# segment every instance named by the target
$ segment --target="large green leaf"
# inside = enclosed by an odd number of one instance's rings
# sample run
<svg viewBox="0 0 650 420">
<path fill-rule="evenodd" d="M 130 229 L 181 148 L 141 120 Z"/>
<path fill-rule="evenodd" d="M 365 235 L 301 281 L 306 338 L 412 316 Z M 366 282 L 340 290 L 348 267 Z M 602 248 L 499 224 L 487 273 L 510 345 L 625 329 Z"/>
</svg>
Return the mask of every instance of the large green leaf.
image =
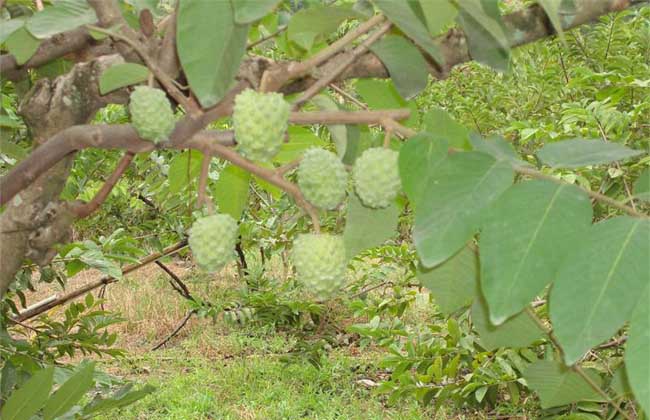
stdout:
<svg viewBox="0 0 650 420">
<path fill-rule="evenodd" d="M 587 351 L 593 346 L 611 337 L 630 317 L 639 300 L 646 297 L 641 293 L 650 283 L 650 273 L 648 262 L 650 258 L 650 221 L 623 216 L 598 223 L 589 230 L 581 246 L 569 253 L 559 271 L 550 299 L 550 314 L 555 333 L 563 348 L 566 364 L 574 364 Z"/>
<path fill-rule="evenodd" d="M 231 215 L 235 220 L 239 220 L 248 202 L 249 191 L 249 187 L 251 176 L 250 172 L 228 163 L 220 172 L 219 177 L 212 190 L 214 199 L 219 207 L 219 212 Z"/>
<path fill-rule="evenodd" d="M 634 197 L 638 199 L 650 202 L 650 168 L 647 168 L 643 171 L 642 171 L 638 178 L 635 182 L 633 187 Z"/>
<path fill-rule="evenodd" d="M 363 206 L 356 194 L 352 193 L 349 198 L 344 236 L 344 241 L 348 258 L 352 258 L 362 251 L 381 245 L 385 241 L 395 235 L 399 217 L 399 209 L 395 203 L 390 204 L 388 207 L 380 209 L 373 209 Z"/>
<path fill-rule="evenodd" d="M 4 420 L 29 420 L 37 411 L 41 409 L 48 397 L 53 383 L 53 379 L 54 367 L 49 367 L 38 371 L 26 382 L 9 396 L 0 412 L 0 418 Z"/>
<path fill-rule="evenodd" d="M 650 284 L 646 284 L 646 291 L 642 296 L 634 314 L 631 322 L 625 356 L 625 364 L 630 385 L 637 400 L 646 414 L 650 413 Z M 650 260 L 646 260 L 646 270 L 650 270 Z"/>
<path fill-rule="evenodd" d="M 8 51 L 13 55 L 18 65 L 21 65 L 27 62 L 37 51 L 40 44 L 40 41 L 36 38 L 28 31 L 24 27 L 20 27 L 8 36 L 5 43 Z"/>
<path fill-rule="evenodd" d="M 575 186 L 542 180 L 535 180 L 516 184 L 503 194 L 488 211 L 480 236 L 481 264 L 481 286 L 490 309 L 490 321 L 497 325 L 525 308 L 555 276 L 562 261 L 573 248 L 580 247 L 592 221 L 592 208 L 588 196 Z"/>
<path fill-rule="evenodd" d="M 347 19 L 361 17 L 349 4 L 344 6 L 316 6 L 303 9 L 293 15 L 288 25 L 287 35 L 289 39 L 307 51 L 310 51 L 315 41 L 336 31 L 340 24 Z"/>
<path fill-rule="evenodd" d="M 458 12 L 455 6 L 449 0 L 419 0 L 430 34 L 435 36 L 445 29 L 453 24 Z"/>
<path fill-rule="evenodd" d="M 448 112 L 441 108 L 433 105 L 423 117 L 423 121 L 424 131 L 431 133 L 438 138 L 443 138 L 447 140 L 450 147 L 466 150 L 471 148 L 469 141 L 469 130 L 464 126 L 453 119 Z"/>
<path fill-rule="evenodd" d="M 234 14 L 230 1 L 209 1 L 179 0 L 177 23 L 177 48 L 180 61 L 192 90 L 203 106 L 208 107 L 217 103 L 224 95 L 231 86 L 239 69 L 240 63 L 246 48 L 248 25 L 242 25 L 234 23 Z"/>
<path fill-rule="evenodd" d="M 418 123 L 418 107 L 414 100 L 408 101 L 403 99 L 397 90 L 392 80 L 364 79 L 356 80 L 355 87 L 356 91 L 362 98 L 365 103 L 373 110 L 382 109 L 391 109 L 408 107 L 411 112 L 410 117 L 401 123 L 406 126 L 415 127 Z"/>
<path fill-rule="evenodd" d="M 110 67 L 103 72 L 100 77 L 99 84 L 100 93 L 103 95 L 114 90 L 131 85 L 140 83 L 147 80 L 149 73 L 148 68 L 136 63 L 122 63 Z"/>
<path fill-rule="evenodd" d="M 43 412 L 43 416 L 44 420 L 51 420 L 64 414 L 75 405 L 94 384 L 93 374 L 94 372 L 94 363 L 86 363 L 57 390 L 49 399 L 46 403 Z"/>
<path fill-rule="evenodd" d="M 471 55 L 475 60 L 491 67 L 498 71 L 505 72 L 508 68 L 510 56 L 510 42 L 501 22 L 498 3 L 490 0 L 459 0 L 460 11 L 458 20 L 466 35 Z"/>
<path fill-rule="evenodd" d="M 635 150 L 629 148 L 621 144 L 597 140 L 574 139 L 546 144 L 537 154 L 543 163 L 552 167 L 559 168 L 577 168 L 585 166 L 609 163 L 637 156 L 643 153 L 643 151 Z"/>
<path fill-rule="evenodd" d="M 8 36 L 20 28 L 24 26 L 25 22 L 24 18 L 14 18 L 16 19 L 4 20 L 0 20 L 0 44 L 5 42 Z"/>
<path fill-rule="evenodd" d="M 579 375 L 560 363 L 548 360 L 539 360 L 528 366 L 524 373 L 528 386 L 538 394 L 541 401 L 542 408 L 547 408 L 565 405 L 581 401 L 602 401 L 602 397 Z M 600 378 L 592 371 L 587 371 L 591 378 L 597 383 L 601 382 Z"/>
<path fill-rule="evenodd" d="M 419 50 L 409 41 L 403 37 L 395 35 L 387 35 L 370 47 L 372 52 L 376 54 L 386 67 L 400 95 L 406 99 L 412 98 L 426 88 L 428 80 L 427 64 Z"/>
<path fill-rule="evenodd" d="M 430 177 L 435 173 L 437 167 L 446 160 L 448 152 L 448 147 L 447 143 L 444 139 L 438 140 L 433 134 L 426 132 L 421 132 L 407 140 L 405 144 L 400 148 L 399 163 L 399 167 L 403 190 L 404 190 L 412 205 L 416 208 L 421 197 L 429 182 Z"/>
<path fill-rule="evenodd" d="M 200 152 L 193 150 L 191 151 L 186 151 L 178 154 L 172 158 L 168 172 L 168 181 L 169 183 L 168 194 L 173 195 L 178 193 L 199 175 L 203 156 Z"/>
<path fill-rule="evenodd" d="M 270 12 L 279 4 L 281 0 L 231 0 L 235 13 L 235 21 L 240 24 L 245 24 L 253 22 L 260 19 Z"/>
<path fill-rule="evenodd" d="M 534 321 L 524 312 L 519 313 L 499 325 L 492 324 L 489 319 L 488 306 L 481 295 L 474 303 L 472 307 L 472 320 L 481 340 L 481 345 L 489 351 L 504 347 L 526 347 L 543 337 L 544 333 Z"/>
<path fill-rule="evenodd" d="M 26 23 L 26 28 L 36 37 L 42 39 L 50 37 L 55 34 L 74 29 L 82 25 L 96 23 L 97 19 L 95 12 L 88 4 L 86 0 L 58 0 L 51 7 L 46 7 L 32 16 Z"/>
<path fill-rule="evenodd" d="M 84 407 L 83 414 L 87 416 L 92 414 L 129 405 L 150 394 L 157 389 L 150 385 L 146 385 L 140 389 L 132 390 L 133 386 L 133 383 L 129 383 L 107 398 L 100 398 L 96 397 L 92 402 Z"/>
<path fill-rule="evenodd" d="M 444 314 L 448 315 L 464 307 L 471 305 L 475 298 L 480 295 L 478 278 L 479 274 L 479 260 L 477 252 L 473 245 L 467 245 L 456 254 L 440 265 L 432 269 L 427 269 L 418 265 L 417 276 L 418 280 L 430 291 L 440 309 Z"/>
<path fill-rule="evenodd" d="M 434 42 L 424 22 L 422 22 L 406 0 L 374 0 L 374 2 L 386 16 L 391 21 L 410 38 L 415 42 L 437 62 L 444 65 L 444 59 L 438 47 Z"/>
<path fill-rule="evenodd" d="M 461 249 L 479 229 L 482 213 L 487 206 L 513 183 L 513 171 L 507 163 L 497 161 L 490 156 L 479 152 L 460 152 L 451 155 L 432 173 L 415 210 L 414 241 L 422 263 L 426 267 L 432 267 L 441 263 Z"/>
</svg>

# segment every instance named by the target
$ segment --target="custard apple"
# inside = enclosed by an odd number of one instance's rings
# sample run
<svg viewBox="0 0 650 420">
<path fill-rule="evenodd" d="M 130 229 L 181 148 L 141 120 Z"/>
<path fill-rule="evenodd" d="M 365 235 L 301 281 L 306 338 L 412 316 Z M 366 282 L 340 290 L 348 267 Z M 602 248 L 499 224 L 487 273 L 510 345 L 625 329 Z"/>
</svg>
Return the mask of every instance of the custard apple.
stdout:
<svg viewBox="0 0 650 420">
<path fill-rule="evenodd" d="M 353 168 L 353 182 L 357 193 L 363 204 L 372 208 L 380 208 L 387 207 L 400 191 L 401 183 L 398 166 L 398 152 L 384 148 L 370 148 L 365 151 L 356 161 Z"/>
<path fill-rule="evenodd" d="M 285 133 L 287 129 L 290 106 L 279 93 L 262 93 L 247 89 L 236 96 L 233 111 L 233 120 L 236 140 L 238 144 L 238 149 L 243 156 L 251 160 L 268 161 L 277 154 L 283 142 Z"/>
<path fill-rule="evenodd" d="M 143 139 L 158 143 L 167 140 L 175 125 L 174 115 L 170 103 L 165 94 L 162 90 L 144 86 L 137 86 L 130 96 L 129 110 L 131 115 L 131 121 L 134 128 Z"/>
<path fill-rule="evenodd" d="M 224 214 L 217 214 L 205 217 L 196 220 L 190 229 L 189 244 L 195 259 L 199 266 L 206 271 L 213 272 L 217 271 L 224 267 L 233 257 L 238 235 L 238 227 L 237 223 L 231 216 Z"/>
<path fill-rule="evenodd" d="M 341 236 L 325 234 L 301 234 L 294 240 L 292 256 L 298 278 L 318 299 L 323 300 L 329 297 L 344 285 L 347 263 L 344 242 Z"/>
<path fill-rule="evenodd" d="M 311 148 L 305 152 L 297 171 L 298 180 L 298 184 L 303 194 L 307 200 L 316 207 L 331 210 L 337 207 L 345 196 L 348 176 L 345 167 L 338 157 L 332 152 L 319 148 Z"/>
</svg>

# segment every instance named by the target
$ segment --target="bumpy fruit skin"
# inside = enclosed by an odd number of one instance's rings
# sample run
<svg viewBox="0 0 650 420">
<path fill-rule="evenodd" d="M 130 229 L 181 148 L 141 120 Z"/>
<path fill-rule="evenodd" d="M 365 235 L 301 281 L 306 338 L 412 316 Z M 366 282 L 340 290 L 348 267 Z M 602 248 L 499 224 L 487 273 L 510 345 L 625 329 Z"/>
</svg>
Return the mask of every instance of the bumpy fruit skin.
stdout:
<svg viewBox="0 0 650 420">
<path fill-rule="evenodd" d="M 304 196 L 310 203 L 319 208 L 331 210 L 337 207 L 338 205 L 345 197 L 348 177 L 345 167 L 338 157 L 332 152 L 319 148 L 311 148 L 305 152 L 297 171 L 298 179 L 298 184 Z"/>
<path fill-rule="evenodd" d="M 363 204 L 372 208 L 380 208 L 387 207 L 397 195 L 401 187 L 401 183 L 398 166 L 398 152 L 384 148 L 370 148 L 365 151 L 356 161 L 353 168 L 353 182 L 357 193 Z"/>
<path fill-rule="evenodd" d="M 197 219 L 194 223 L 190 230 L 189 244 L 195 259 L 199 266 L 206 271 L 213 272 L 217 271 L 224 267 L 233 257 L 238 234 L 238 227 L 236 222 L 231 216 L 223 214 L 217 214 Z"/>
<path fill-rule="evenodd" d="M 344 285 L 347 263 L 344 242 L 341 236 L 325 234 L 301 234 L 294 240 L 292 256 L 298 279 L 305 285 L 307 290 L 314 294 L 319 300 L 325 300 Z"/>
<path fill-rule="evenodd" d="M 144 86 L 139 86 L 134 89 L 130 96 L 129 110 L 131 115 L 131 121 L 134 128 L 143 139 L 158 143 L 167 140 L 169 135 L 175 126 L 175 120 L 171 105 L 165 94 L 162 90 Z"/>
<path fill-rule="evenodd" d="M 248 89 L 236 96 L 233 111 L 233 120 L 236 140 L 238 144 L 238 149 L 242 155 L 249 159 L 259 161 L 268 161 L 277 154 L 282 144 L 287 127 L 290 108 L 288 103 L 284 100 L 282 95 L 277 93 L 261 93 Z"/>
</svg>

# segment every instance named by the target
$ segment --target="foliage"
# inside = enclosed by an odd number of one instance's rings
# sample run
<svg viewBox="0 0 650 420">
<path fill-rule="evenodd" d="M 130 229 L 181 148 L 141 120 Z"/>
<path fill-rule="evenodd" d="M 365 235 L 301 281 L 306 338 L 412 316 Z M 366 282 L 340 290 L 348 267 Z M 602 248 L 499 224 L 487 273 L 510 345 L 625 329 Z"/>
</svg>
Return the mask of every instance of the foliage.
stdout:
<svg viewBox="0 0 650 420">
<path fill-rule="evenodd" d="M 633 8 L 572 31 L 563 31 L 566 4 L 549 1 L 540 2 L 561 40 L 536 43 L 511 52 L 511 46 L 526 43 L 528 34 L 503 17 L 503 10 L 517 10 L 520 2 L 443 1 L 435 8 L 428 1 L 322 1 L 202 2 L 179 0 L 172 38 L 180 66 L 175 74 L 166 74 L 140 51 L 141 62 L 111 66 L 98 80 L 100 92 L 121 92 L 145 81 L 157 80 L 175 102 L 174 113 L 147 115 L 146 135 L 159 144 L 140 155 L 113 186 L 109 169 L 119 162 L 117 153 L 90 149 L 78 152 L 60 197 L 68 203 L 90 202 L 106 184 L 113 189 L 102 214 L 76 224 L 81 240 L 57 247 L 58 257 L 39 269 L 41 282 L 59 282 L 85 268 L 96 268 L 114 279 L 122 278 L 122 264 L 183 238 L 209 198 L 208 213 L 218 210 L 239 223 L 240 237 L 235 245 L 234 232 L 220 256 L 238 251 L 240 273 L 247 285 L 230 301 L 188 297 L 188 309 L 202 317 L 223 316 L 238 325 L 253 323 L 294 330 L 298 339 L 284 361 L 307 360 L 317 368 L 326 363 L 325 353 L 337 345 L 337 308 L 349 307 L 355 320 L 345 328 L 364 346 L 379 346 L 388 352 L 380 365 L 390 373 L 377 391 L 388 394 L 388 404 L 409 396 L 437 410 L 447 403 L 488 410 L 506 402 L 517 405 L 524 393 L 535 392 L 546 415 L 586 415 L 571 411 L 617 412 L 648 411 L 647 307 L 650 296 L 648 190 L 650 87 L 650 8 Z M 151 391 L 124 388 L 108 400 L 95 400 L 76 408 L 52 391 L 54 368 L 45 366 L 75 352 L 119 355 L 106 328 L 119 318 L 96 308 L 101 303 L 89 294 L 84 303 L 71 303 L 62 322 L 43 317 L 31 327 L 35 340 L 20 341 L 3 331 L 3 360 L 28 374 L 4 404 L 3 418 L 41 412 L 46 419 L 72 410 L 82 416 L 138 398 Z M 99 20 L 98 9 L 81 0 L 60 0 L 36 12 L 16 1 L 6 7 L 0 41 L 19 66 L 25 64 L 50 37 Z M 32 69 L 24 82 L 3 82 L 2 119 L 2 174 L 14 174 L 29 157 L 29 119 L 17 105 L 40 80 L 70 70 L 62 66 Z M 306 201 L 294 171 L 304 153 L 314 147 L 336 150 L 327 156 L 353 169 L 354 188 L 348 187 L 347 199 L 312 207 Z M 135 28 L 147 34 L 145 9 L 151 9 L 158 24 L 174 8 L 157 1 L 120 1 L 123 25 L 92 32 L 136 47 L 145 40 L 128 36 Z M 392 116 L 335 125 L 318 119 L 307 128 L 285 126 L 307 112 L 288 114 L 291 108 L 368 116 L 365 111 L 411 110 L 401 125 Z M 336 82 L 337 72 L 347 71 L 368 48 L 384 64 L 390 79 Z M 17 274 L 3 314 L 19 313 L 13 295 L 26 307 L 25 290 L 33 290 L 35 266 L 29 260 Z M 405 322 L 406 310 L 418 302 L 417 284 L 427 287 L 440 312 L 414 325 Z M 465 32 L 468 54 L 478 62 L 450 68 L 460 51 L 436 36 L 455 24 Z M 627 350 L 606 354 L 621 374 L 613 376 L 609 365 L 592 360 L 600 345 L 629 328 Z M 205 119 L 246 83 L 263 90 L 295 89 L 297 96 L 247 90 L 235 97 L 234 116 Z M 202 134 L 234 135 L 235 150 L 223 144 L 189 144 L 198 121 L 214 130 Z M 114 125 L 132 120 L 122 105 L 112 104 L 100 111 L 94 122 Z M 269 281 L 265 260 L 278 256 L 286 273 L 292 247 L 297 273 Z M 92 386 L 92 364 L 75 370 L 78 402 Z M 325 291 L 341 290 L 327 303 L 314 303 L 304 296 Z M 200 247 L 210 255 L 219 233 L 212 232 Z M 427 68 L 449 79 L 426 86 Z M 336 247 L 320 246 L 317 239 L 336 238 Z M 246 265 L 259 249 L 261 265 Z M 632 389 L 623 400 L 615 386 Z M 248 60 L 247 49 L 263 60 Z M 254 66 L 267 69 L 255 78 Z M 302 244 L 305 237 L 315 238 L 314 244 Z M 333 175 L 324 170 L 322 184 Z"/>
</svg>

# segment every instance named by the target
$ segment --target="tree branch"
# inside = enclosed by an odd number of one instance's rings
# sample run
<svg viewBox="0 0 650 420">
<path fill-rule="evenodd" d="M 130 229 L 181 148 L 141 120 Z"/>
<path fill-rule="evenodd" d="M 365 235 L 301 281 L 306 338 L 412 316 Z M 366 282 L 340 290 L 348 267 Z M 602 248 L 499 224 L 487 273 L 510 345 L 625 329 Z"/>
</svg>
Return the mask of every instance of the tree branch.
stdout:
<svg viewBox="0 0 650 420">
<path fill-rule="evenodd" d="M 129 166 L 135 155 L 131 152 L 126 152 L 120 160 L 113 172 L 105 182 L 97 193 L 90 202 L 77 206 L 72 209 L 78 218 L 85 218 L 97 210 L 103 203 L 109 195 L 115 185 Z"/>
</svg>

